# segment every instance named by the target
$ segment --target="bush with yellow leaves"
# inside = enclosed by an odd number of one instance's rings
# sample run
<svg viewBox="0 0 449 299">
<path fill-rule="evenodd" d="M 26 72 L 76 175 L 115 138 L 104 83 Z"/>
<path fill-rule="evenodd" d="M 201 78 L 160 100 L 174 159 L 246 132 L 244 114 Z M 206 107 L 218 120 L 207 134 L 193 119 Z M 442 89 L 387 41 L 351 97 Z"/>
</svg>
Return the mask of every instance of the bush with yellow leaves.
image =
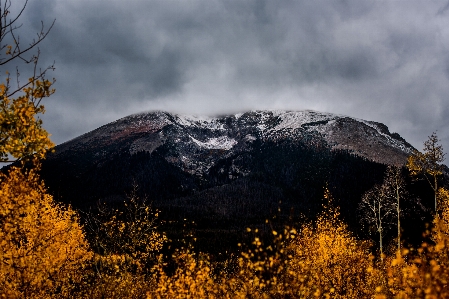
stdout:
<svg viewBox="0 0 449 299">
<path fill-rule="evenodd" d="M 4 83 L 0 84 L 0 162 L 8 162 L 11 158 L 21 160 L 32 157 L 44 158 L 46 152 L 54 146 L 49 138 L 49 134 L 42 126 L 42 120 L 36 116 L 45 112 L 44 106 L 39 104 L 42 97 L 48 97 L 55 92 L 51 87 L 52 83 L 48 80 L 42 81 L 30 78 L 30 85 L 23 89 L 24 95 L 14 98 L 8 97 L 8 87 Z"/>
<path fill-rule="evenodd" d="M 258 288 L 269 297 L 292 298 L 305 298 L 330 296 L 334 298 L 362 298 L 372 294 L 375 284 L 374 275 L 368 272 L 372 267 L 368 243 L 356 240 L 350 233 L 345 225 L 339 218 L 339 211 L 330 204 L 323 206 L 324 210 L 318 217 L 315 223 L 308 223 L 302 226 L 299 232 L 295 229 L 285 228 L 283 233 L 273 232 L 275 239 L 274 245 L 275 249 L 273 253 L 266 253 L 273 250 L 272 245 L 266 248 L 256 239 L 256 249 L 243 255 L 244 261 L 240 260 L 243 271 L 241 276 L 246 277 L 245 285 L 250 284 Z M 330 200 L 330 194 L 326 189 L 325 198 Z M 259 258 L 263 252 L 263 258 Z"/>
<path fill-rule="evenodd" d="M 293 280 L 291 284 L 297 285 L 300 292 L 292 295 L 310 296 L 313 294 L 323 296 L 327 295 L 333 298 L 361 298 L 369 296 L 372 292 L 373 286 L 372 276 L 368 270 L 373 267 L 369 249 L 371 245 L 367 242 L 358 240 L 350 234 L 346 226 L 339 218 L 339 212 L 337 208 L 330 206 L 325 208 L 323 212 L 318 218 L 315 225 L 309 224 L 302 227 L 301 232 L 294 244 L 293 257 L 291 261 L 289 280 Z"/>
<path fill-rule="evenodd" d="M 136 185 L 121 208 L 112 209 L 104 205 L 100 205 L 97 213 L 90 213 L 87 218 L 87 230 L 94 252 L 88 285 L 83 294 L 88 298 L 143 298 L 151 286 L 149 282 L 157 264 L 161 263 L 160 251 L 167 241 L 165 234 L 158 232 L 158 211 L 151 208 L 146 199 L 137 197 L 137 187 Z"/>
<path fill-rule="evenodd" d="M 225 286 L 229 281 L 223 280 L 223 284 L 218 283 L 215 279 L 213 273 L 213 267 L 209 260 L 208 256 L 203 254 L 198 255 L 189 249 L 182 249 L 175 252 L 172 257 L 175 263 L 176 267 L 173 274 L 169 275 L 165 271 L 163 264 L 159 264 L 154 268 L 155 272 L 153 277 L 155 285 L 153 290 L 147 292 L 147 298 L 200 298 L 224 298 L 226 293 Z"/>
<path fill-rule="evenodd" d="M 46 191 L 35 170 L 22 170 L 13 166 L 7 174 L 0 174 L 0 293 L 4 298 L 31 298 L 68 297 L 82 280 L 84 263 L 92 257 L 78 221 L 78 216 L 70 207 L 64 208 L 54 203 L 52 198 Z"/>
</svg>

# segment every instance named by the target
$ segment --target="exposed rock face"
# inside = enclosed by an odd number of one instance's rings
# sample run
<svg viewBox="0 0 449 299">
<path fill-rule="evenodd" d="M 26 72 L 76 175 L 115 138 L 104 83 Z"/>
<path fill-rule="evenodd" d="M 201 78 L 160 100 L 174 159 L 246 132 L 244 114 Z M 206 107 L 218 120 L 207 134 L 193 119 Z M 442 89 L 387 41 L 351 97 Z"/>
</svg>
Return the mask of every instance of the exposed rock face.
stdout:
<svg viewBox="0 0 449 299">
<path fill-rule="evenodd" d="M 391 134 L 385 125 L 373 122 L 358 121 L 347 117 L 339 119 L 328 128 L 330 129 L 326 135 L 326 139 L 331 144 L 334 149 L 346 149 L 366 158 L 381 163 L 399 166 L 404 165 L 409 155 L 413 152 L 414 148 L 404 140 L 396 133 Z"/>
</svg>

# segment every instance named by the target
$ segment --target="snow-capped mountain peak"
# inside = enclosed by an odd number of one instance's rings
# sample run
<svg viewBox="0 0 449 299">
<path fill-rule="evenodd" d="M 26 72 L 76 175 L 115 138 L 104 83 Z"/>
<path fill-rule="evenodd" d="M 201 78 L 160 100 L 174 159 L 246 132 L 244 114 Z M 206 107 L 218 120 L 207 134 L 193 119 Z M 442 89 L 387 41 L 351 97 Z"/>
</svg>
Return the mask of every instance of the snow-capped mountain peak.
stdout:
<svg viewBox="0 0 449 299">
<path fill-rule="evenodd" d="M 274 110 L 252 111 L 232 115 L 216 116 L 200 116 L 175 114 L 159 111 L 136 114 L 120 119 L 58 146 L 56 153 L 60 154 L 70 149 L 91 147 L 97 149 L 96 157 L 108 156 L 108 148 L 114 148 L 118 146 L 132 155 L 141 152 L 153 153 L 163 148 L 165 160 L 191 174 L 204 175 L 220 160 L 231 159 L 252 150 L 255 142 L 263 143 L 300 142 L 307 145 L 325 144 L 330 150 L 345 150 L 373 161 L 388 164 L 403 164 L 414 149 L 396 133 L 391 134 L 386 126 L 382 124 L 341 115 L 310 110 L 293 111 Z M 248 171 L 241 168 L 241 172 Z"/>
</svg>

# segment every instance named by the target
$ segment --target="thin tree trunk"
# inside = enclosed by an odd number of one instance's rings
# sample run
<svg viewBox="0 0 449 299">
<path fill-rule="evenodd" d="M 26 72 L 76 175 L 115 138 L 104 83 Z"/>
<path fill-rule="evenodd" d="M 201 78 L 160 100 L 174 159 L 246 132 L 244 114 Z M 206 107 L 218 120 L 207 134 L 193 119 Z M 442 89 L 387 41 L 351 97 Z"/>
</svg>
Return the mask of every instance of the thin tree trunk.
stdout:
<svg viewBox="0 0 449 299">
<path fill-rule="evenodd" d="M 383 256 L 382 233 L 382 228 L 381 211 L 381 207 L 380 200 L 378 204 L 378 209 L 379 225 L 378 229 L 380 242 L 380 251 L 381 261 L 383 261 Z"/>
<path fill-rule="evenodd" d="M 436 215 L 438 215 L 437 210 L 437 177 L 438 176 L 434 175 L 434 185 L 435 201 L 435 209 Z"/>
<path fill-rule="evenodd" d="M 397 235 L 398 241 L 398 252 L 400 252 L 400 248 L 401 240 L 400 242 L 401 236 L 400 218 L 400 203 L 399 188 L 397 178 L 396 179 L 396 187 L 397 205 L 397 219 L 398 237 Z"/>
<path fill-rule="evenodd" d="M 382 230 L 380 227 L 379 231 L 380 245 L 380 253 L 381 261 L 383 261 L 383 252 L 382 237 Z"/>
</svg>

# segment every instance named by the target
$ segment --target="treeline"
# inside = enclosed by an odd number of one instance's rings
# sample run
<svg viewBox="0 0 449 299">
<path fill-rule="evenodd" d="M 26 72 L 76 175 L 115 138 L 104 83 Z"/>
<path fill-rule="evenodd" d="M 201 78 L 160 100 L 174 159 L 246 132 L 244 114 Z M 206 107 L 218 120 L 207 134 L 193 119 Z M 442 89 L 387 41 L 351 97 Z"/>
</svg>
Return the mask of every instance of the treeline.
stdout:
<svg viewBox="0 0 449 299">
<path fill-rule="evenodd" d="M 314 147 L 304 141 L 285 140 L 281 142 L 267 142 L 255 141 L 251 150 L 224 158 L 217 159 L 207 173 L 200 176 L 187 173 L 181 168 L 166 161 L 164 152 L 169 145 L 162 146 L 153 153 L 142 152 L 132 155 L 128 152 L 118 153 L 96 164 L 90 162 L 95 154 L 95 150 L 67 152 L 51 156 L 43 163 L 41 174 L 55 199 L 85 211 L 96 205 L 98 200 L 112 204 L 121 203 L 136 183 L 139 187 L 139 195 L 147 197 L 158 208 L 164 211 L 162 217 L 168 221 L 187 218 L 198 223 L 203 222 L 210 223 L 210 218 L 226 220 L 229 224 L 253 225 L 272 217 L 279 206 L 285 218 L 292 216 L 299 219 L 304 215 L 311 219 L 321 211 L 323 186 L 326 184 L 342 206 L 347 219 L 356 219 L 357 207 L 363 193 L 377 183 L 381 182 L 386 166 L 351 154 L 345 151 L 332 151 L 328 146 Z M 350 225 L 352 230 L 358 223 L 354 220 Z M 317 136 L 315 141 L 323 141 Z"/>
</svg>

